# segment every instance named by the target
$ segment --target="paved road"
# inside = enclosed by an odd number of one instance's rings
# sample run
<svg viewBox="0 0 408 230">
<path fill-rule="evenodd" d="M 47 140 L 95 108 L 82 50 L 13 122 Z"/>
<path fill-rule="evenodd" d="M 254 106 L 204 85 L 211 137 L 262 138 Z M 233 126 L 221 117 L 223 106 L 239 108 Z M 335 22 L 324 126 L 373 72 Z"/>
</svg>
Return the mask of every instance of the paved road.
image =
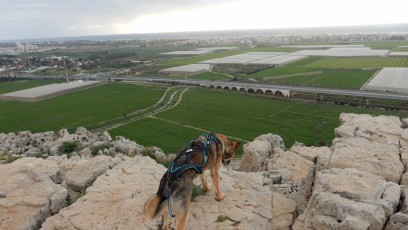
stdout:
<svg viewBox="0 0 408 230">
<path fill-rule="evenodd" d="M 295 86 L 289 86 L 266 84 L 258 84 L 252 83 L 216 81 L 194 80 L 171 79 L 167 78 L 152 78 L 136 77 L 130 78 L 112 77 L 111 80 L 134 81 L 150 82 L 175 83 L 179 83 L 189 85 L 205 85 L 207 86 L 211 84 L 216 86 L 219 85 L 233 87 L 250 87 L 255 89 L 260 88 L 277 90 L 288 90 L 292 92 L 315 93 L 321 94 L 336 95 L 350 96 L 370 98 L 391 99 L 408 101 L 408 95 L 386 92 L 367 91 L 357 90 L 336 89 L 324 88 L 311 87 Z M 43 79 L 48 77 L 36 77 Z M 102 79 L 94 79 L 97 80 L 104 80 Z M 75 79 L 73 76 L 71 79 Z"/>
<path fill-rule="evenodd" d="M 260 88 L 272 89 L 289 90 L 292 92 L 315 93 L 321 94 L 336 95 L 351 96 L 371 98 L 391 99 L 402 100 L 408 100 L 408 95 L 385 92 L 368 91 L 356 90 L 338 89 L 322 88 L 311 87 L 293 86 L 289 86 L 266 84 L 256 84 L 252 83 L 232 82 L 214 81 L 194 80 L 187 80 L 160 78 L 112 78 L 112 80 L 140 81 L 159 82 L 169 82 L 167 83 L 175 82 L 190 85 L 207 85 L 211 84 L 216 85 L 218 84 L 223 86 L 236 87 L 250 87 L 255 89 Z"/>
</svg>

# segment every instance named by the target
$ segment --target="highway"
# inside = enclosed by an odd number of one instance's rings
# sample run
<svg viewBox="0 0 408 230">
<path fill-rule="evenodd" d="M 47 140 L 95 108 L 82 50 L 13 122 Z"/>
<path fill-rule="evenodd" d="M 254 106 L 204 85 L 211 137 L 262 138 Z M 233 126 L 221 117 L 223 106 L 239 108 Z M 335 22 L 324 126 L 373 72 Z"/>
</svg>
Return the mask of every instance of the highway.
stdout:
<svg viewBox="0 0 408 230">
<path fill-rule="evenodd" d="M 230 88 L 234 87 L 239 88 L 243 87 L 250 88 L 254 89 L 255 91 L 260 88 L 264 89 L 279 90 L 288 90 L 291 92 L 295 92 L 310 93 L 332 95 L 337 95 L 359 97 L 384 99 L 401 100 L 408 101 L 408 95 L 389 92 L 368 91 L 358 90 L 339 89 L 329 88 L 306 87 L 304 86 L 289 86 L 283 85 L 263 84 L 251 83 L 232 81 L 218 81 L 196 80 L 173 79 L 169 78 L 160 78 L 138 77 L 111 77 L 110 79 L 114 81 L 136 81 L 145 82 L 170 83 L 175 83 L 189 85 L 204 86 L 208 87 L 211 85 L 216 86 L 214 87 L 220 86 L 224 87 L 227 86 Z M 29 79 L 55 79 L 55 77 L 46 77 L 43 76 L 39 77 L 22 77 Z M 84 79 L 84 77 L 70 77 L 70 80 L 77 80 Z M 94 79 L 90 78 L 90 79 L 95 80 L 106 80 L 109 78 L 99 78 Z"/>
<path fill-rule="evenodd" d="M 215 87 L 219 85 L 224 87 L 229 86 L 230 88 L 235 87 L 239 88 L 242 87 L 247 87 L 255 89 L 255 90 L 259 88 L 268 89 L 288 90 L 292 92 L 315 93 L 320 94 L 349 96 L 369 98 L 389 99 L 398 100 L 404 100 L 408 101 L 408 95 L 386 92 L 369 91 L 355 90 L 342 89 L 320 88 L 314 87 L 292 86 L 265 84 L 246 83 L 240 82 L 231 82 L 215 81 L 193 80 L 167 79 L 169 78 L 112 78 L 112 80 L 135 81 L 153 82 L 176 83 L 184 84 L 189 85 L 200 85 L 205 86 L 214 85 Z"/>
</svg>

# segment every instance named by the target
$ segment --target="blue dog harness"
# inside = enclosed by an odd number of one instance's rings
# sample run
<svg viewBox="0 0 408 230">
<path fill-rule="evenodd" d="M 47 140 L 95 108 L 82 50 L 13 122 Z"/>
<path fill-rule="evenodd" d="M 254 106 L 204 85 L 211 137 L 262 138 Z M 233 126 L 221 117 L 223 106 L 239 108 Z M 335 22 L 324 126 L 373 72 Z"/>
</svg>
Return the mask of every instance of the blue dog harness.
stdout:
<svg viewBox="0 0 408 230">
<path fill-rule="evenodd" d="M 177 178 L 185 171 L 189 169 L 194 169 L 198 174 L 202 174 L 203 169 L 208 159 L 209 149 L 211 142 L 211 141 L 215 141 L 219 146 L 220 144 L 219 140 L 213 135 L 211 134 L 202 134 L 196 139 L 199 141 L 203 144 L 203 149 L 204 155 L 202 163 L 199 165 L 192 163 L 192 157 L 197 151 L 198 150 L 193 150 L 192 145 L 194 141 L 193 140 L 188 149 L 177 156 L 170 164 L 168 168 L 168 172 L 172 175 L 173 178 Z M 189 159 L 188 160 L 189 163 L 179 166 L 175 167 L 175 163 L 182 154 L 186 154 L 187 155 Z M 205 141 L 203 142 L 200 141 L 201 136 L 205 138 Z"/>
<path fill-rule="evenodd" d="M 213 140 L 216 144 L 221 145 L 219 141 L 212 133 L 208 134 L 201 134 L 196 140 L 191 141 L 191 142 L 183 151 L 179 153 L 177 157 L 169 164 L 167 172 L 171 178 L 168 182 L 168 207 L 170 216 L 170 220 L 169 225 L 170 229 L 175 229 L 175 215 L 172 211 L 170 198 L 172 190 L 172 181 L 180 177 L 185 170 L 193 169 L 199 174 L 203 174 L 203 169 L 207 162 L 211 143 Z M 192 162 L 192 158 L 194 154 L 203 151 L 203 159 L 202 164 L 198 165 Z M 196 148 L 199 147 L 199 149 Z"/>
</svg>

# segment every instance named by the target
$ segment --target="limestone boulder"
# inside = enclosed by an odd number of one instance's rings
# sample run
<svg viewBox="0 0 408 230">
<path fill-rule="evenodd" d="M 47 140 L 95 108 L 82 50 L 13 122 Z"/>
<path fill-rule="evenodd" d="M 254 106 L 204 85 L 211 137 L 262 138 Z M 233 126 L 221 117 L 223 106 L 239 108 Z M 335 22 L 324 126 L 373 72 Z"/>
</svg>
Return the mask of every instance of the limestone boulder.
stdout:
<svg viewBox="0 0 408 230">
<path fill-rule="evenodd" d="M 107 131 L 104 131 L 103 133 L 99 135 L 100 141 L 106 142 L 110 142 L 112 141 L 112 137 L 110 135 Z"/>
<path fill-rule="evenodd" d="M 385 181 L 382 177 L 366 172 L 351 168 L 345 169 L 331 168 L 333 169 L 323 170 L 317 173 L 313 194 L 309 201 L 305 214 L 304 224 L 305 228 L 321 229 L 383 229 L 388 219 L 395 211 L 399 203 L 401 191 L 400 186 L 392 182 Z"/>
<path fill-rule="evenodd" d="M 275 230 L 284 229 L 290 229 L 293 223 L 297 216 L 297 209 L 296 202 L 290 199 L 286 198 L 283 194 L 277 193 L 276 192 L 272 194 L 272 229 L 277 229 Z"/>
<path fill-rule="evenodd" d="M 406 148 L 401 150 L 401 158 L 403 165 L 405 169 L 408 169 L 408 148 Z M 406 186 L 408 186 L 408 174 L 407 170 L 406 170 L 401 179 L 400 184 Z"/>
<path fill-rule="evenodd" d="M 78 127 L 75 133 L 75 136 L 76 134 L 75 140 L 82 142 L 89 142 L 93 143 L 98 141 L 100 140 L 98 136 L 96 134 L 89 132 L 86 128 L 82 127 Z"/>
<path fill-rule="evenodd" d="M 114 158 L 104 155 L 100 155 L 86 161 L 80 162 L 77 164 L 73 165 L 72 169 L 66 173 L 66 178 L 67 186 L 71 189 L 78 192 L 83 192 L 88 187 L 102 174 L 106 171 L 113 168 L 116 165 L 122 161 L 122 159 L 118 157 Z"/>
<path fill-rule="evenodd" d="M 0 165 L 0 189 L 3 195 L 0 199 L 0 229 L 38 229 L 45 220 L 48 217 L 59 212 L 59 210 L 66 206 L 66 199 L 68 194 L 67 190 L 60 185 L 53 182 L 50 177 L 31 165 L 28 167 L 21 167 L 23 160 L 27 160 L 27 158 L 5 165 Z M 40 167 L 43 171 L 45 169 Z"/>
<path fill-rule="evenodd" d="M 361 137 L 373 142 L 385 144 L 391 144 L 399 147 L 399 142 L 402 129 L 402 123 L 399 117 L 391 116 L 386 116 L 382 115 L 374 117 L 370 115 L 364 114 L 359 114 L 341 113 L 340 118 L 341 126 L 335 129 L 336 137 L 344 138 L 353 137 Z"/>
<path fill-rule="evenodd" d="M 281 173 L 282 177 L 282 184 L 295 184 L 299 185 L 300 189 L 306 197 L 310 197 L 312 191 L 312 187 L 314 179 L 315 165 L 312 161 L 306 159 L 299 155 L 295 153 L 290 151 L 285 151 L 287 152 L 279 153 L 276 157 L 276 159 L 269 160 L 268 165 L 268 170 L 277 170 Z"/>
<path fill-rule="evenodd" d="M 40 158 L 26 157 L 27 158 L 22 158 L 17 160 L 10 164 L 6 164 L 1 166 L 1 169 L 4 170 L 9 173 L 17 173 L 21 171 L 28 170 L 33 170 L 37 172 L 40 172 L 46 175 L 55 183 L 61 183 L 63 179 L 62 174 L 57 164 L 54 162 Z"/>
<path fill-rule="evenodd" d="M 143 146 L 139 145 L 134 141 L 131 141 L 119 135 L 113 143 L 114 146 L 113 147 L 119 152 L 123 153 L 127 155 L 135 154 L 139 154 L 141 152 L 145 149 Z"/>
<path fill-rule="evenodd" d="M 293 145 L 290 149 L 290 151 L 295 153 L 299 155 L 308 160 L 315 162 L 317 161 L 317 159 L 320 155 L 327 154 L 331 153 L 331 149 L 325 146 L 320 147 L 316 147 L 312 146 L 313 147 L 308 147 L 301 145 Z"/>
<path fill-rule="evenodd" d="M 401 186 L 401 195 L 399 207 L 399 212 L 396 213 L 391 216 L 385 229 L 387 230 L 402 229 L 408 229 L 408 187 L 404 186 Z"/>
<path fill-rule="evenodd" d="M 248 143 L 243 145 L 243 154 L 241 162 L 239 169 L 239 171 L 252 172 L 265 171 L 267 170 L 267 166 L 268 160 L 273 151 L 273 150 L 270 143 L 266 141 L 254 140 L 256 141 L 250 142 Z"/>
<path fill-rule="evenodd" d="M 274 150 L 276 148 L 280 149 L 285 150 L 285 147 L 283 139 L 278 135 L 269 133 L 268 134 L 264 134 L 259 136 L 254 139 L 254 141 L 258 140 L 259 141 L 267 141 L 271 146 L 272 150 Z"/>
<path fill-rule="evenodd" d="M 402 118 L 402 124 L 403 128 L 406 128 L 404 129 L 408 128 L 408 118 L 404 118 L 403 120 Z"/>
<path fill-rule="evenodd" d="M 332 145 L 333 152 L 329 154 L 323 154 L 318 160 L 318 169 L 331 168 L 355 168 L 363 171 L 368 172 L 384 177 L 387 181 L 391 181 L 398 184 L 404 171 L 404 167 L 400 159 L 399 151 L 400 151 L 398 147 L 394 145 L 389 145 L 371 141 L 364 138 L 336 138 L 333 142 L 333 147 Z"/>
<path fill-rule="evenodd" d="M 408 149 L 408 127 L 407 129 L 403 129 L 402 133 L 401 134 L 400 145 L 403 149 L 404 148 Z"/>
</svg>

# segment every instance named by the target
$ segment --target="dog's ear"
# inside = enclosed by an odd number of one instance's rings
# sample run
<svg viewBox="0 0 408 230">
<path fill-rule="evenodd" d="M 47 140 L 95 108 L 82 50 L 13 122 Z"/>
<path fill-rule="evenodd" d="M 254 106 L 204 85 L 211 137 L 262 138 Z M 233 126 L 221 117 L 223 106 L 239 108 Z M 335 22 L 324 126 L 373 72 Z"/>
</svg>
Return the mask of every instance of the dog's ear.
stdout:
<svg viewBox="0 0 408 230">
<path fill-rule="evenodd" d="M 238 148 L 240 144 L 240 142 L 232 142 L 233 148 L 235 150 L 233 150 L 235 153 Z"/>
</svg>

